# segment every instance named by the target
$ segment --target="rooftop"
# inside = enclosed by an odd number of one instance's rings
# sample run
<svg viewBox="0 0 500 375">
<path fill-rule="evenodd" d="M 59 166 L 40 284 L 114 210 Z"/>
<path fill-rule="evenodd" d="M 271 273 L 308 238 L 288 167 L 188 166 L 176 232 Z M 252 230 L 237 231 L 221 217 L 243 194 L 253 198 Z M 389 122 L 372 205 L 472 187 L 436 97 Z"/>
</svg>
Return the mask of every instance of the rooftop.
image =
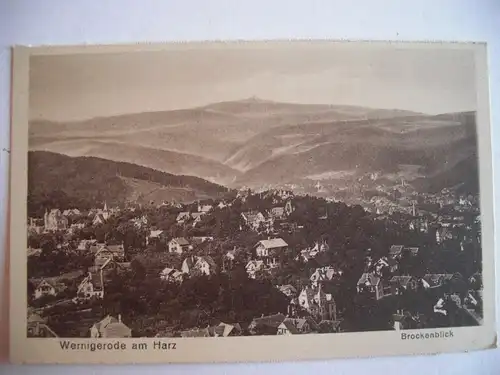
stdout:
<svg viewBox="0 0 500 375">
<path fill-rule="evenodd" d="M 279 238 L 275 238 L 273 239 L 263 240 L 259 241 L 257 245 L 261 244 L 262 245 L 267 249 L 279 248 L 288 246 L 288 245 L 283 239 Z"/>
</svg>

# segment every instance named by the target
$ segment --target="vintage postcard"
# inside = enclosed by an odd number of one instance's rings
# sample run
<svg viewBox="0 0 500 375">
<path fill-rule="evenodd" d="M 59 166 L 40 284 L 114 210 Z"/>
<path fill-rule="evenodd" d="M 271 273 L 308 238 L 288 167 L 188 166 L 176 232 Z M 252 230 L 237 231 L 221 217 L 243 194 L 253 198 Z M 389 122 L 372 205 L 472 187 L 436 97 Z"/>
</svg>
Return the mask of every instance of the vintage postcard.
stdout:
<svg viewBox="0 0 500 375">
<path fill-rule="evenodd" d="M 10 359 L 22 363 L 176 363 L 274 361 L 436 353 L 496 348 L 494 290 L 493 199 L 486 44 L 476 43 L 431 43 L 344 41 L 265 41 L 259 42 L 194 42 L 147 45 L 13 48 L 13 69 L 10 228 Z"/>
</svg>

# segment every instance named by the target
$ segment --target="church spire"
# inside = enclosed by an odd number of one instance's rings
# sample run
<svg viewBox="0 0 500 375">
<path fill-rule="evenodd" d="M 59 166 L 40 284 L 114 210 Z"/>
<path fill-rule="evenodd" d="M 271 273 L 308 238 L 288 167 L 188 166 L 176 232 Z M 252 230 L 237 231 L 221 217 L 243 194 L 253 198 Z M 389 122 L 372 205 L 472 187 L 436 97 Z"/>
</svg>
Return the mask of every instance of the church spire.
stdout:
<svg viewBox="0 0 500 375">
<path fill-rule="evenodd" d="M 108 211 L 107 204 L 107 203 L 105 200 L 103 211 Z"/>
</svg>

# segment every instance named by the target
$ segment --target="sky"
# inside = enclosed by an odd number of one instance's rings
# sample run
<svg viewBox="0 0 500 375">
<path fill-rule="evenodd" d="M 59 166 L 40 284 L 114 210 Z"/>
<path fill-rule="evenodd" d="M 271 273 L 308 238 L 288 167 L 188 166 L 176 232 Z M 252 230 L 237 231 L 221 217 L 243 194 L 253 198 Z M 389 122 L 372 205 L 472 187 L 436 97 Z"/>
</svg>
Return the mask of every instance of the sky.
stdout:
<svg viewBox="0 0 500 375">
<path fill-rule="evenodd" d="M 32 56 L 30 63 L 30 118 L 57 121 L 74 121 L 96 117 L 153 111 L 161 111 L 195 107 L 217 102 L 245 99 L 251 97 L 282 102 L 313 104 L 354 105 L 376 108 L 409 110 L 431 114 L 476 110 L 474 53 L 464 49 L 400 49 L 384 47 L 368 48 L 344 48 L 338 45 L 322 44 L 306 47 L 295 47 L 288 45 L 271 48 L 260 45 L 242 48 L 227 46 L 223 48 L 186 48 L 160 51 Z"/>
</svg>

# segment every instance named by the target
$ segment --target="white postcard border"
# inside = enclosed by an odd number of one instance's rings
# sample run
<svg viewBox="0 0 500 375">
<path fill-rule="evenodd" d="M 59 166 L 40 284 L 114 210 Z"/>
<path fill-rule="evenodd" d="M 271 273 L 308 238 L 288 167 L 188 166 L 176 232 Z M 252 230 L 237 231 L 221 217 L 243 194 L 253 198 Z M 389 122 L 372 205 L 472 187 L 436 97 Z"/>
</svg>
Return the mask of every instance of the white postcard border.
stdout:
<svg viewBox="0 0 500 375">
<path fill-rule="evenodd" d="M 12 118 L 11 130 L 10 212 L 10 360 L 16 363 L 176 363 L 274 361 L 419 354 L 430 354 L 476 350 L 496 347 L 494 260 L 494 227 L 492 161 L 486 47 L 485 43 L 347 41 L 249 41 L 116 45 L 112 46 L 14 47 L 13 54 Z M 115 340 L 97 339 L 48 339 L 28 338 L 26 334 L 27 306 L 26 286 L 27 282 L 26 248 L 27 196 L 28 107 L 29 93 L 29 57 L 34 55 L 88 53 L 121 53 L 186 48 L 224 48 L 229 45 L 244 48 L 257 44 L 263 48 L 280 48 L 292 45 L 309 48 L 326 43 L 336 43 L 347 48 L 354 48 L 386 45 L 395 48 L 461 48 L 472 49 L 476 55 L 476 89 L 478 102 L 477 121 L 479 160 L 484 292 L 484 322 L 482 326 L 419 330 L 399 332 L 370 332 L 302 335 L 281 337 L 277 336 L 215 338 L 135 338 Z M 74 343 L 125 343 L 128 349 L 108 350 L 69 350 L 60 348 L 62 340 Z M 175 349 L 154 349 L 154 342 L 175 343 Z M 432 332 L 452 332 L 452 337 L 430 338 Z M 133 343 L 148 343 L 148 350 L 132 349 Z M 402 339 L 401 334 L 425 335 Z"/>
</svg>

